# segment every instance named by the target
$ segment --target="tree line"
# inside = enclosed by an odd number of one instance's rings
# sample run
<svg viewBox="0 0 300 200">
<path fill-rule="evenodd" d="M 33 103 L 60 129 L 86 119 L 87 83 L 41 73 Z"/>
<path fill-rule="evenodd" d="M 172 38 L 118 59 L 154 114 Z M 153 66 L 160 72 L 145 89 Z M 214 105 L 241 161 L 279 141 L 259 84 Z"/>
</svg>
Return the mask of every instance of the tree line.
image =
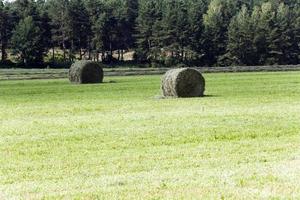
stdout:
<svg viewBox="0 0 300 200">
<path fill-rule="evenodd" d="M 257 65 L 288 64 L 300 64 L 300 0 L 17 0 L 13 2 L 4 2 L 0 0 L 0 25 L 1 63 L 8 63 L 12 56 L 20 64 L 28 67 L 41 66 L 45 63 L 56 65 L 69 63 L 77 59 L 91 59 L 108 63 L 122 62 L 124 58 L 124 53 L 129 51 L 134 52 L 133 57 L 135 63 L 144 63 L 156 66 L 173 66 L 181 63 L 200 66 Z"/>
</svg>

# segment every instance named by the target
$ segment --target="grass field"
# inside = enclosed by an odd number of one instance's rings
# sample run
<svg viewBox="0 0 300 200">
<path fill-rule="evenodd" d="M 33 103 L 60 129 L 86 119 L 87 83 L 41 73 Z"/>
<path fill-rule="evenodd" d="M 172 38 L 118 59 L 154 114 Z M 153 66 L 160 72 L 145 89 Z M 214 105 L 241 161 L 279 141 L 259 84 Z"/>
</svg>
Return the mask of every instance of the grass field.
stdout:
<svg viewBox="0 0 300 200">
<path fill-rule="evenodd" d="M 105 84 L 97 85 L 70 85 L 66 79 L 52 80 L 0 81 L 0 199 L 277 199 L 300 199 L 300 72 L 262 73 L 206 74 L 207 88 L 205 98 L 182 99 L 161 99 L 156 97 L 160 92 L 160 76 L 108 77 Z"/>
<path fill-rule="evenodd" d="M 62 79 L 68 77 L 68 69 L 53 69 L 49 68 L 45 69 L 27 69 L 15 68 L 17 69 L 11 68 L 0 68 L 0 81 L 5 80 L 23 80 L 46 79 Z M 278 71 L 276 72 L 283 71 L 300 71 L 300 65 L 280 65 L 276 66 L 242 66 L 220 67 L 199 67 L 196 69 L 204 73 L 208 73 L 241 72 L 269 72 Z M 122 67 L 104 68 L 105 76 L 122 76 L 145 75 L 162 75 L 171 68 L 142 68 L 133 65 L 132 67 Z"/>
</svg>

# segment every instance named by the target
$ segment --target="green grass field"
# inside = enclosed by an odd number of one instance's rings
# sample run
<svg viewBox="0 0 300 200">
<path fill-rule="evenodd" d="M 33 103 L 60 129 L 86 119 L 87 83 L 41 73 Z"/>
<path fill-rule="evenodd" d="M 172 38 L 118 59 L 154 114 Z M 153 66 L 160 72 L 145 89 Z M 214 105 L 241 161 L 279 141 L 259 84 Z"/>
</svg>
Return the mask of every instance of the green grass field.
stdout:
<svg viewBox="0 0 300 200">
<path fill-rule="evenodd" d="M 204 74 L 207 81 L 206 97 L 189 99 L 160 99 L 160 76 L 108 77 L 105 84 L 97 85 L 71 85 L 66 79 L 54 80 L 0 81 L 0 199 L 224 199 L 300 199 L 300 72 L 263 73 Z"/>
</svg>

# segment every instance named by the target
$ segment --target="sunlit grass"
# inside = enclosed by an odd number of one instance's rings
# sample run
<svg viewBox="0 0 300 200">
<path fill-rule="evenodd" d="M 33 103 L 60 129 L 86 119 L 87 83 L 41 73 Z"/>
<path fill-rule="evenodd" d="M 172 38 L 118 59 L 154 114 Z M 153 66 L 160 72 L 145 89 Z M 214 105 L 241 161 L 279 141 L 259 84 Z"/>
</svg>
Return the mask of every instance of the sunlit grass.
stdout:
<svg viewBox="0 0 300 200">
<path fill-rule="evenodd" d="M 218 199 L 222 198 L 229 199 L 295 198 L 300 196 L 300 72 L 295 72 L 276 73 L 206 74 L 207 88 L 205 98 L 182 99 L 160 99 L 160 76 L 108 77 L 105 84 L 97 85 L 70 85 L 67 80 L 0 81 L 0 199 L 187 199 L 200 198 Z"/>
</svg>

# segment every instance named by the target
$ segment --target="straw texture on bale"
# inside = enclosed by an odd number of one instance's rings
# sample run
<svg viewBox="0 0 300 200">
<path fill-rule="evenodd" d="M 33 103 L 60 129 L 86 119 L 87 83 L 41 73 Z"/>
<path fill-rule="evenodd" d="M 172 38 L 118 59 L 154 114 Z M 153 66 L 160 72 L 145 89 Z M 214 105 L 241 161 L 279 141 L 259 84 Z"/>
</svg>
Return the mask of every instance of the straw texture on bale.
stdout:
<svg viewBox="0 0 300 200">
<path fill-rule="evenodd" d="M 178 69 L 174 69 L 170 70 L 163 76 L 162 81 L 162 91 L 164 96 L 167 97 L 200 97 L 204 96 L 205 86 L 205 80 L 201 73 L 198 71 L 194 69 L 188 68 L 182 68 Z"/>
<path fill-rule="evenodd" d="M 90 61 L 78 61 L 73 64 L 72 65 L 69 71 L 69 79 L 72 83 L 83 84 L 102 83 L 103 81 L 103 70 L 101 66 L 101 65 L 96 62 Z"/>
</svg>

